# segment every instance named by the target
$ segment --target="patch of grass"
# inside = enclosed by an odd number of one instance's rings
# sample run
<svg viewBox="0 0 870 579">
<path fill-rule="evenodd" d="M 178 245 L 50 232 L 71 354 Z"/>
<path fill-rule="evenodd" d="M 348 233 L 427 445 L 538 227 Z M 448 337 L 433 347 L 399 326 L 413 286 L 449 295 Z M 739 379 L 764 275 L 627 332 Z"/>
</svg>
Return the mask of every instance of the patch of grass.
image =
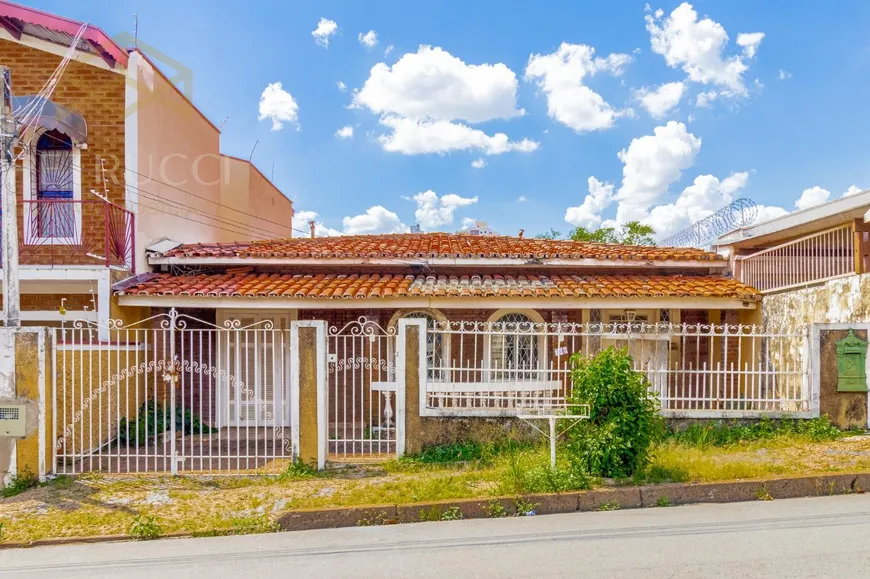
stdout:
<svg viewBox="0 0 870 579">
<path fill-rule="evenodd" d="M 259 516 L 234 517 L 230 519 L 230 534 L 235 535 L 270 533 L 278 532 L 280 529 L 277 522 L 264 515 L 257 515 Z"/>
<path fill-rule="evenodd" d="M 463 519 L 463 515 L 459 507 L 455 506 L 449 506 L 441 515 L 441 520 L 444 521 L 459 520 Z"/>
<path fill-rule="evenodd" d="M 4 532 L 5 526 L 4 522 L 0 521 L 0 542 L 2 542 L 4 538 Z"/>
<path fill-rule="evenodd" d="M 621 506 L 618 502 L 606 502 L 599 506 L 598 511 L 611 511 L 620 510 Z"/>
<path fill-rule="evenodd" d="M 285 471 L 280 474 L 279 478 L 283 480 L 302 480 L 316 478 L 321 475 L 315 466 L 310 465 L 299 459 L 294 459 L 287 467 Z"/>
<path fill-rule="evenodd" d="M 39 482 L 38 478 L 29 468 L 25 467 L 12 476 L 8 485 L 2 489 L 2 497 L 7 498 L 21 494 L 31 488 L 38 486 Z"/>
<path fill-rule="evenodd" d="M 644 483 L 657 484 L 675 482 L 686 482 L 690 480 L 689 472 L 681 466 L 677 465 L 666 466 L 662 464 L 656 463 L 655 458 L 653 463 L 647 467 L 645 471 L 637 475 L 633 478 L 633 482 L 640 484 Z"/>
<path fill-rule="evenodd" d="M 761 487 L 755 491 L 756 499 L 760 501 L 772 501 L 773 497 L 767 489 L 766 487 Z"/>
<path fill-rule="evenodd" d="M 128 532 L 131 537 L 137 540 L 151 540 L 159 538 L 162 533 L 162 529 L 156 522 L 154 516 L 147 516 L 137 515 L 131 524 Z"/>
<path fill-rule="evenodd" d="M 658 507 L 667 507 L 672 506 L 672 504 L 670 500 L 665 496 L 660 496 L 656 501 L 655 506 Z"/>
<path fill-rule="evenodd" d="M 832 425 L 827 417 L 810 419 L 792 419 L 776 421 L 764 418 L 756 422 L 743 424 L 736 422 L 696 423 L 682 430 L 671 432 L 669 439 L 683 445 L 701 448 L 724 447 L 743 443 L 777 439 L 787 439 L 796 441 L 822 442 L 835 440 L 844 436 L 844 432 Z"/>
<path fill-rule="evenodd" d="M 494 499 L 482 506 L 483 509 L 488 518 L 503 518 L 509 516 L 508 511 L 504 507 L 501 501 Z"/>
</svg>

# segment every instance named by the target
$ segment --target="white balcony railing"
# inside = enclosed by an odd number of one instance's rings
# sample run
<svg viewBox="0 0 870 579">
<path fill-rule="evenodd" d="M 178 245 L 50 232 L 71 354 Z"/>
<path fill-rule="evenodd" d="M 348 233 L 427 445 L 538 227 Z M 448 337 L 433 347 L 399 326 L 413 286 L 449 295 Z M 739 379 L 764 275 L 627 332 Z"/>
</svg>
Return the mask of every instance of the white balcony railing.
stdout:
<svg viewBox="0 0 870 579">
<path fill-rule="evenodd" d="M 852 224 L 847 224 L 799 238 L 749 255 L 736 257 L 736 271 L 740 281 L 757 289 L 763 293 L 799 287 L 855 273 L 855 264 L 856 244 Z"/>
</svg>

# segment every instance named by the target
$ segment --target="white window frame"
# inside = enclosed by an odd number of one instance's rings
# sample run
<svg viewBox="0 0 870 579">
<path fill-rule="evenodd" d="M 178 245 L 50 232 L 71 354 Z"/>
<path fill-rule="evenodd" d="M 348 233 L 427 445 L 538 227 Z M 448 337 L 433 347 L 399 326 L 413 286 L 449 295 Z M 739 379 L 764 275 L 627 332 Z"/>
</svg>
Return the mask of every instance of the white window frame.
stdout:
<svg viewBox="0 0 870 579">
<path fill-rule="evenodd" d="M 288 349 L 284 354 L 285 363 L 283 373 L 284 402 L 285 406 L 283 414 L 285 421 L 284 425 L 275 423 L 275 426 L 291 426 L 290 397 L 290 345 L 289 341 L 291 322 L 296 321 L 298 317 L 298 310 L 287 310 L 275 311 L 256 309 L 219 309 L 216 313 L 216 324 L 221 327 L 225 327 L 226 322 L 233 320 L 239 320 L 244 317 L 254 318 L 256 323 L 267 321 L 272 321 L 274 329 L 286 330 L 287 341 L 284 346 Z M 217 428 L 223 427 L 254 426 L 256 422 L 259 427 L 267 427 L 261 421 L 243 420 L 229 414 L 230 403 L 229 394 L 229 389 L 218 381 L 217 386 L 219 390 L 216 397 L 218 407 L 217 418 Z M 222 366 L 224 361 L 221 349 L 223 345 L 223 339 L 217 339 L 215 357 L 219 370 L 223 370 Z M 220 330 L 224 332 L 231 332 L 234 330 Z M 273 383 L 273 388 L 279 386 Z M 239 415 L 238 407 L 236 414 Z"/>
<path fill-rule="evenodd" d="M 542 332 L 537 338 L 537 360 L 534 368 L 529 369 L 536 372 L 530 380 L 520 380 L 523 382 L 536 381 L 547 381 L 545 374 L 547 355 L 546 351 L 547 337 Z M 487 321 L 489 325 L 497 323 L 506 316 L 512 314 L 520 314 L 528 317 L 533 324 L 546 324 L 542 315 L 534 309 L 500 309 L 491 314 Z M 492 368 L 492 342 L 493 334 L 490 333 L 484 343 L 484 368 L 488 380 L 492 382 L 505 382 L 496 378 L 496 373 L 501 370 Z"/>
<path fill-rule="evenodd" d="M 398 338 L 398 324 L 399 320 L 413 314 L 425 314 L 430 316 L 435 319 L 437 323 L 448 323 L 448 319 L 440 310 L 432 308 L 416 308 L 414 309 L 405 309 L 396 311 L 390 319 L 387 328 L 395 328 L 395 338 L 389 342 L 389 348 L 394 351 L 388 352 L 389 358 L 394 364 L 394 369 L 399 367 L 398 361 L 396 357 L 398 349 L 393 344 Z M 444 382 L 448 373 L 448 369 L 451 356 L 451 347 L 450 332 L 440 333 L 441 339 L 441 376 L 429 375 L 427 367 L 427 380 L 430 382 Z M 427 364 L 428 362 L 428 343 L 427 345 Z"/>
<path fill-rule="evenodd" d="M 33 213 L 35 203 L 25 203 L 24 220 L 25 233 L 24 238 L 25 245 L 77 245 L 82 243 L 82 191 L 81 144 L 71 138 L 72 146 L 73 192 L 73 207 L 75 222 L 75 237 L 41 237 L 38 231 L 32 231 L 34 222 Z M 33 143 L 32 147 L 23 157 L 23 201 L 36 201 L 32 179 L 33 169 L 36 165 L 36 144 L 39 139 L 48 129 L 42 127 L 28 131 L 23 140 L 27 143 Z"/>
</svg>

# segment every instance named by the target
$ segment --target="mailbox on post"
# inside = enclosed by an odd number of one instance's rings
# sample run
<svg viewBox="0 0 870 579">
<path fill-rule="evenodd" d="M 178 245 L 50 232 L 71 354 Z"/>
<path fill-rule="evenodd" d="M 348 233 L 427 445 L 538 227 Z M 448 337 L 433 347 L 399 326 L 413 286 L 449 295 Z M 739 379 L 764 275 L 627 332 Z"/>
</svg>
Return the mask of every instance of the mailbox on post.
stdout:
<svg viewBox="0 0 870 579">
<path fill-rule="evenodd" d="M 854 330 L 850 329 L 848 335 L 836 344 L 837 353 L 838 375 L 837 392 L 867 392 L 866 359 L 868 342 L 859 338 L 854 334 Z"/>
</svg>

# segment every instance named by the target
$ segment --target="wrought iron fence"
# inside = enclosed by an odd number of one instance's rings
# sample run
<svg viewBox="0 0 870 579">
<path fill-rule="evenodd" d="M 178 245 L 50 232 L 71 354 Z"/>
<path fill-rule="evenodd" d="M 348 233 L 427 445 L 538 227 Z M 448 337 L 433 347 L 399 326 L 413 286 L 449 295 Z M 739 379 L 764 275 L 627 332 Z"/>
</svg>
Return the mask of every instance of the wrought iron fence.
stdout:
<svg viewBox="0 0 870 579">
<path fill-rule="evenodd" d="M 572 394 L 572 371 L 574 356 L 591 356 L 609 346 L 628 349 L 635 369 L 644 373 L 659 399 L 663 413 L 678 416 L 720 417 L 757 416 L 776 414 L 802 415 L 810 412 L 808 337 L 805 328 L 797 331 L 777 331 L 754 325 L 713 325 L 626 323 L 487 323 L 482 322 L 437 322 L 426 327 L 430 343 L 439 343 L 444 350 L 428 358 L 424 411 L 436 415 L 514 416 L 531 408 L 557 408 L 565 405 Z"/>
<path fill-rule="evenodd" d="M 221 327 L 172 310 L 127 327 L 113 321 L 107 341 L 99 339 L 99 328 L 85 323 L 54 329 L 52 412 L 54 417 L 52 432 L 56 474 L 74 474 L 93 471 L 113 473 L 265 471 L 280 472 L 294 456 L 293 415 L 289 390 L 291 331 L 275 329 L 268 320 L 245 326 L 233 319 Z"/>
</svg>

